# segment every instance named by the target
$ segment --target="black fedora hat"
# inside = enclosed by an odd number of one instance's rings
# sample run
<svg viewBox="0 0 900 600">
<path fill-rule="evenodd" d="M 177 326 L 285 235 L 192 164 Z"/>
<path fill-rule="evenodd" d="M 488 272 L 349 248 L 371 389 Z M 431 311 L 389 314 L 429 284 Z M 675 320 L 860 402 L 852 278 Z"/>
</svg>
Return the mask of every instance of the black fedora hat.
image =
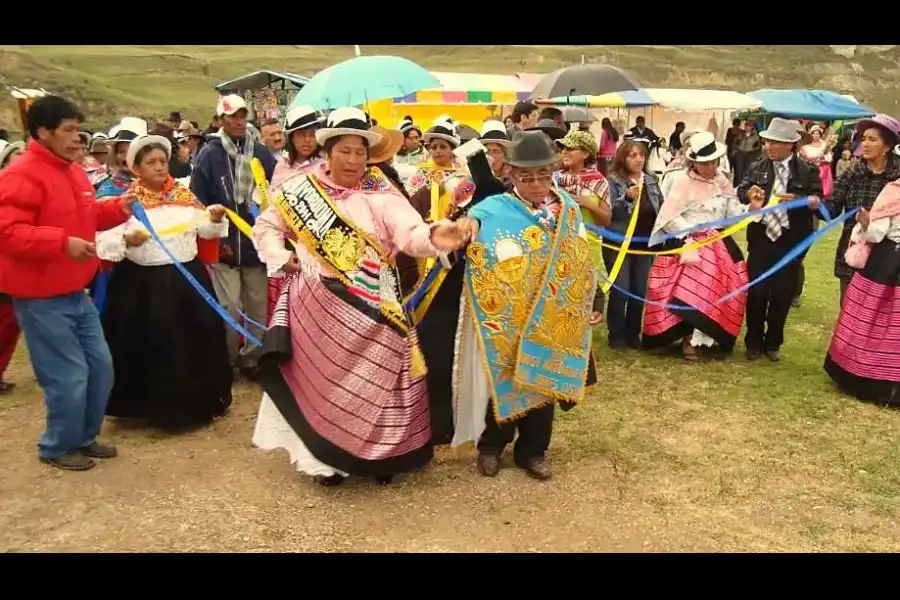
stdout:
<svg viewBox="0 0 900 600">
<path fill-rule="evenodd" d="M 527 131 L 540 131 L 544 133 L 554 141 L 560 139 L 564 138 L 567 133 L 567 131 L 556 124 L 553 120 L 547 119 L 543 119 L 537 123 L 537 125 L 526 130 Z"/>
<path fill-rule="evenodd" d="M 558 160 L 557 153 L 543 132 L 537 130 L 517 132 L 509 146 L 509 157 L 506 162 L 511 166 L 521 168 L 530 168 L 554 165 Z"/>
</svg>

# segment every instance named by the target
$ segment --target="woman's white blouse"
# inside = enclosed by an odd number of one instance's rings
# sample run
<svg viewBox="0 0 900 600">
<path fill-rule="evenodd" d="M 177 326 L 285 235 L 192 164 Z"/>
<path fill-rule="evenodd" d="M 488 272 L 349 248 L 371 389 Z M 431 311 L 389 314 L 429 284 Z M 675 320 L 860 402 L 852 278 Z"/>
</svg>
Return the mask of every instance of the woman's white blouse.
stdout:
<svg viewBox="0 0 900 600">
<path fill-rule="evenodd" d="M 153 208 L 146 211 L 155 231 L 163 232 L 161 236 L 167 248 L 178 261 L 185 262 L 195 259 L 198 253 L 197 238 L 209 239 L 225 238 L 228 234 L 228 218 L 223 218 L 222 222 L 217 224 L 212 222 L 207 211 L 188 206 L 174 205 L 166 205 Z M 144 228 L 133 215 L 127 222 L 112 229 L 98 233 L 96 240 L 98 258 L 111 262 L 119 262 L 126 259 L 142 266 L 158 266 L 172 264 L 167 254 L 153 238 L 149 238 L 141 246 L 127 247 L 124 236 Z M 178 233 L 164 234 L 165 230 L 175 228 L 184 225 L 190 225 L 187 229 Z"/>
<path fill-rule="evenodd" d="M 882 242 L 886 238 L 895 243 L 900 243 L 900 217 L 886 217 L 875 220 L 871 220 L 867 228 L 863 231 L 862 226 L 858 223 L 854 226 L 851 236 L 851 241 L 856 242 L 865 242 L 875 244 Z"/>
<path fill-rule="evenodd" d="M 747 214 L 749 207 L 741 203 L 736 197 L 714 196 L 705 201 L 693 204 L 680 215 L 663 227 L 663 231 L 669 234 L 685 231 L 702 224 L 728 218 L 736 217 Z M 758 221 L 761 217 L 753 216 L 752 221 Z"/>
</svg>

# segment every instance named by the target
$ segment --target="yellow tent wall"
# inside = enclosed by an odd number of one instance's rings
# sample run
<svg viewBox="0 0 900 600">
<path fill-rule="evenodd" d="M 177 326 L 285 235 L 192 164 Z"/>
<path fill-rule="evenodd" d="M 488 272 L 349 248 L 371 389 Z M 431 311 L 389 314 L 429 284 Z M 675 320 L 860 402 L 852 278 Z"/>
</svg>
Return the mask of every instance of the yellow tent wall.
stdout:
<svg viewBox="0 0 900 600">
<path fill-rule="evenodd" d="M 412 117 L 415 123 L 426 129 L 430 127 L 434 120 L 445 114 L 449 115 L 458 122 L 469 126 L 480 131 L 483 122 L 492 118 L 499 118 L 503 106 L 493 105 L 447 104 L 396 104 L 390 99 L 370 103 L 369 108 L 370 116 L 383 126 L 394 129 L 406 114 Z"/>
</svg>

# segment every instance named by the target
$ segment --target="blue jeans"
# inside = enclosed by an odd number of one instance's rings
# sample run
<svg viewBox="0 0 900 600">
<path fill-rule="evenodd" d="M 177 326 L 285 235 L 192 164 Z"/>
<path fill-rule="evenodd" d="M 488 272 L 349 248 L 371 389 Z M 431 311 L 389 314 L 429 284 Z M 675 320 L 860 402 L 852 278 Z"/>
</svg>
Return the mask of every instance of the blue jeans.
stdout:
<svg viewBox="0 0 900 600">
<path fill-rule="evenodd" d="M 641 300 L 629 298 L 614 288 L 609 292 L 609 303 L 606 319 L 610 343 L 637 345 L 640 341 L 643 320 L 644 304 Z M 613 284 L 644 299 L 647 292 L 648 280 L 654 257 L 628 254 Z M 619 251 L 603 249 L 603 258 L 609 273 L 613 267 Z"/>
<path fill-rule="evenodd" d="M 101 429 L 108 400 L 113 386 L 114 376 L 112 358 L 103 333 L 98 312 L 84 292 L 44 299 L 14 299 L 15 313 L 23 333 L 37 380 L 44 392 L 47 415 L 46 429 L 39 443 L 40 456 L 47 459 L 57 458 L 94 443 Z"/>
</svg>

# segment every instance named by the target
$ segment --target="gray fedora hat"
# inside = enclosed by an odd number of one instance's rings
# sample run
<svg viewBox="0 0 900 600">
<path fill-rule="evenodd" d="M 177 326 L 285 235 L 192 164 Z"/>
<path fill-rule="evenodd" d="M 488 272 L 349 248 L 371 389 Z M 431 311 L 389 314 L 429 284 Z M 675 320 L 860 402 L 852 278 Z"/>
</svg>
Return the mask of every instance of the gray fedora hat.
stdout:
<svg viewBox="0 0 900 600">
<path fill-rule="evenodd" d="M 523 131 L 516 134 L 509 146 L 509 157 L 506 162 L 511 166 L 521 168 L 530 168 L 554 165 L 558 162 L 557 153 L 544 133 L 537 131 Z"/>
<path fill-rule="evenodd" d="M 798 130 L 798 122 L 776 117 L 771 120 L 767 129 L 759 134 L 760 137 L 767 140 L 784 143 L 795 143 L 801 140 L 802 136 Z"/>
</svg>

